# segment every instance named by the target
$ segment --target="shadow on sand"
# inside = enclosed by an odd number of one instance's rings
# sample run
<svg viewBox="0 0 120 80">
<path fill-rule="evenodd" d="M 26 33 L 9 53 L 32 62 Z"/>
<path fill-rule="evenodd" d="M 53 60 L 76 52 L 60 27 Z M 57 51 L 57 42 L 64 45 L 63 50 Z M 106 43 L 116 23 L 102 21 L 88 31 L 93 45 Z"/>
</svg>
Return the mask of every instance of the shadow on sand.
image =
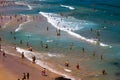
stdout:
<svg viewBox="0 0 120 80">
<path fill-rule="evenodd" d="M 54 79 L 57 80 L 72 80 L 67 78 L 62 77 L 58 77 Z"/>
</svg>

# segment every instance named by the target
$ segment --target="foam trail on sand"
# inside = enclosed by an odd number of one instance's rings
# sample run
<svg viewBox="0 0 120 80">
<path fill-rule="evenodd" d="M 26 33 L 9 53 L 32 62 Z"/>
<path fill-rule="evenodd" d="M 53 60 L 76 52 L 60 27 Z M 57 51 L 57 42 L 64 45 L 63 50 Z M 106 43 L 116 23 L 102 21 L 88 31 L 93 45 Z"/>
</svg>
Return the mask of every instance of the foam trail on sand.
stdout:
<svg viewBox="0 0 120 80">
<path fill-rule="evenodd" d="M 30 16 L 27 16 L 27 21 L 20 24 L 19 25 L 19 26 L 16 30 L 15 28 L 15 32 L 17 32 L 22 29 L 22 26 L 27 23 L 31 22 L 33 20 L 30 20 Z M 23 14 L 23 16 L 24 16 L 24 15 Z"/>
<path fill-rule="evenodd" d="M 71 6 L 61 5 L 59 6 L 64 7 L 69 9 L 72 10 L 76 9 L 75 8 Z"/>
<path fill-rule="evenodd" d="M 61 25 L 58 25 L 58 23 L 54 16 L 54 14 L 52 13 L 39 12 L 40 14 L 47 18 L 48 22 L 54 26 L 56 28 L 66 32 L 71 35 L 77 38 L 88 42 L 96 45 L 97 43 L 98 45 L 98 41 L 93 39 L 88 39 L 84 37 L 79 34 L 76 33 L 71 30 L 63 28 L 63 26 L 61 29 Z M 105 44 L 101 42 L 99 42 L 99 45 L 104 47 L 108 47 L 111 48 L 112 46 Z M 87 25 L 88 25 L 88 23 L 84 23 Z M 90 25 L 90 24 L 89 23 L 89 25 Z M 83 26 L 84 26 L 84 25 L 83 24 Z"/>
<path fill-rule="evenodd" d="M 30 11 L 31 9 L 32 11 L 32 7 L 28 4 L 24 2 L 18 1 L 20 2 L 15 2 L 15 4 L 20 5 L 24 5 L 28 7 Z"/>
<path fill-rule="evenodd" d="M 49 70 L 54 73 L 61 75 L 67 78 L 69 78 L 73 80 L 77 80 L 72 77 L 62 72 L 60 72 L 50 67 L 47 63 L 40 60 L 36 60 L 36 62 L 35 60 L 36 64 L 40 65 L 40 66 Z M 16 47 L 17 52 L 22 53 L 23 51 L 25 56 L 28 60 L 32 61 L 32 56 L 35 56 L 37 53 L 29 51 L 26 50 L 18 47 Z M 43 56 L 42 58 L 44 58 Z M 79 80 L 81 80 L 80 78 Z M 39 54 L 40 54 L 40 53 L 39 52 Z M 42 56 L 42 55 L 41 54 L 41 56 Z"/>
<path fill-rule="evenodd" d="M 8 21 L 8 22 L 4 24 L 3 28 L 7 28 L 5 27 L 12 21 Z"/>
</svg>

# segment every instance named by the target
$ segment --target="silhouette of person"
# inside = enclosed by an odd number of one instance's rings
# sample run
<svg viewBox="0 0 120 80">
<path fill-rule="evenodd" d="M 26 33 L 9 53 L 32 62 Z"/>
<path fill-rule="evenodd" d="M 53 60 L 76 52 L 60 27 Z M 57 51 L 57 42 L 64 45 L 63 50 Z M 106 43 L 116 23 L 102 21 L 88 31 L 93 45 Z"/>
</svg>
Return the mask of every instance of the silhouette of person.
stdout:
<svg viewBox="0 0 120 80">
<path fill-rule="evenodd" d="M 27 74 L 23 73 L 23 79 L 26 79 L 26 75 Z"/>
<path fill-rule="evenodd" d="M 21 57 L 23 60 L 24 58 L 24 52 L 22 52 Z"/>
<path fill-rule="evenodd" d="M 78 65 L 77 63 L 76 68 L 79 69 L 79 64 Z"/>
<path fill-rule="evenodd" d="M 33 63 L 35 63 L 36 57 L 34 55 L 32 58 Z"/>
<path fill-rule="evenodd" d="M 28 80 L 30 76 L 29 71 L 26 76 L 27 76 L 27 78 Z"/>
</svg>

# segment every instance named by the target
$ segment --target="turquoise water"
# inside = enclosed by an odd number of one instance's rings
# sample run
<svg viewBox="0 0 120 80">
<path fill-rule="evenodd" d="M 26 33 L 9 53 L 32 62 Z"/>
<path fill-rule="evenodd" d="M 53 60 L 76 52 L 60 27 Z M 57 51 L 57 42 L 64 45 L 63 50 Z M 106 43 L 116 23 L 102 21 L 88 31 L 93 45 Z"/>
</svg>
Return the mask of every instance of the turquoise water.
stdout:
<svg viewBox="0 0 120 80">
<path fill-rule="evenodd" d="M 24 2 L 32 7 L 32 9 L 29 9 L 26 5 L 22 6 L 22 10 L 20 5 L 16 7 L 14 11 L 14 6 L 10 7 L 11 11 L 7 10 L 3 12 L 7 15 L 19 14 L 17 15 L 23 14 L 28 15 L 26 14 L 37 16 L 35 15 L 40 15 L 47 19 L 42 19 L 42 22 L 38 21 L 39 22 L 31 22 L 24 25 L 23 26 L 22 30 L 20 30 L 12 35 L 11 36 L 10 31 L 14 31 L 14 29 L 10 29 L 6 28 L 6 29 L 0 31 L 0 35 L 4 37 L 10 44 L 16 44 L 17 46 L 26 48 L 27 42 L 34 48 L 32 49 L 39 52 L 43 52 L 45 57 L 45 60 L 49 61 L 54 64 L 58 63 L 57 69 L 58 68 L 62 66 L 64 69 L 64 63 L 67 59 L 73 66 L 69 69 L 73 69 L 72 75 L 76 77 L 81 78 L 82 74 L 78 74 L 81 72 L 74 71 L 74 67 L 72 67 L 78 63 L 80 63 L 82 68 L 85 68 L 86 71 L 91 73 L 95 72 L 95 74 L 87 76 L 84 72 L 83 78 L 85 78 L 85 80 L 91 80 L 95 79 L 102 80 L 115 80 L 120 79 L 120 57 L 119 59 L 120 53 L 120 35 L 119 37 L 120 31 L 120 11 L 119 0 L 114 1 L 110 0 L 79 0 L 45 0 L 41 1 L 35 0 L 37 1 L 31 0 L 22 0 L 24 1 L 19 0 L 21 1 L 18 3 Z M 61 35 L 60 37 L 56 36 L 56 28 L 59 26 L 61 30 Z M 98 74 L 104 69 L 107 71 L 108 75 L 104 76 Z M 49 49 L 41 48 L 41 42 L 42 40 L 44 45 L 44 48 L 46 43 L 49 45 Z M 100 43 L 102 43 L 106 45 L 106 46 L 96 44 L 95 43 L 90 41 L 97 41 L 95 40 L 100 39 Z M 91 56 L 93 55 L 93 51 L 96 51 L 96 55 L 95 57 Z M 82 48 L 85 48 L 85 54 L 82 53 Z M 100 60 L 100 55 L 102 54 L 103 56 L 103 60 Z M 73 48 L 74 49 L 70 50 L 70 45 L 72 45 L 73 43 Z M 49 26 L 49 30 L 47 33 L 46 28 L 48 26 Z M 14 35 L 18 38 L 15 40 L 13 39 Z M 98 38 L 97 34 L 98 30 L 100 35 Z M 20 44 L 20 40 L 22 40 L 24 44 Z M 80 38 L 81 35 L 84 39 Z M 51 58 L 49 54 L 53 56 Z M 59 23 L 57 27 L 56 25 Z M 60 6 L 63 5 L 65 6 Z M 46 21 L 48 20 L 49 22 Z M 92 32 L 91 30 L 92 27 Z M 39 57 L 41 56 L 36 56 Z"/>
</svg>

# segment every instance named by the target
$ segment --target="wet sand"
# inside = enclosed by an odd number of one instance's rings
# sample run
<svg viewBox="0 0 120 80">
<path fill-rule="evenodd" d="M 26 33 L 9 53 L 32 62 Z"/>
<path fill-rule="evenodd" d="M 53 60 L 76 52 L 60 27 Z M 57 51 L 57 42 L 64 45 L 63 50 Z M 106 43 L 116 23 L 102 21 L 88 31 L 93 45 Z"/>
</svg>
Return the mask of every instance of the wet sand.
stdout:
<svg viewBox="0 0 120 80">
<path fill-rule="evenodd" d="M 30 80 L 53 80 L 57 77 L 60 75 L 58 75 L 53 73 L 47 70 L 46 71 L 46 76 L 41 75 L 41 72 L 43 68 L 39 66 L 36 64 L 34 64 L 26 59 L 21 59 L 20 55 L 18 54 L 16 55 L 18 56 L 8 54 L 6 54 L 6 57 L 3 56 L 1 52 L 0 53 L 0 80 L 15 80 L 19 79 L 17 78 L 22 79 L 23 75 L 23 73 L 25 73 L 29 72 L 30 74 Z M 14 51 L 16 50 L 12 49 L 10 50 L 13 52 L 15 52 L 14 54 L 18 53 Z"/>
</svg>

